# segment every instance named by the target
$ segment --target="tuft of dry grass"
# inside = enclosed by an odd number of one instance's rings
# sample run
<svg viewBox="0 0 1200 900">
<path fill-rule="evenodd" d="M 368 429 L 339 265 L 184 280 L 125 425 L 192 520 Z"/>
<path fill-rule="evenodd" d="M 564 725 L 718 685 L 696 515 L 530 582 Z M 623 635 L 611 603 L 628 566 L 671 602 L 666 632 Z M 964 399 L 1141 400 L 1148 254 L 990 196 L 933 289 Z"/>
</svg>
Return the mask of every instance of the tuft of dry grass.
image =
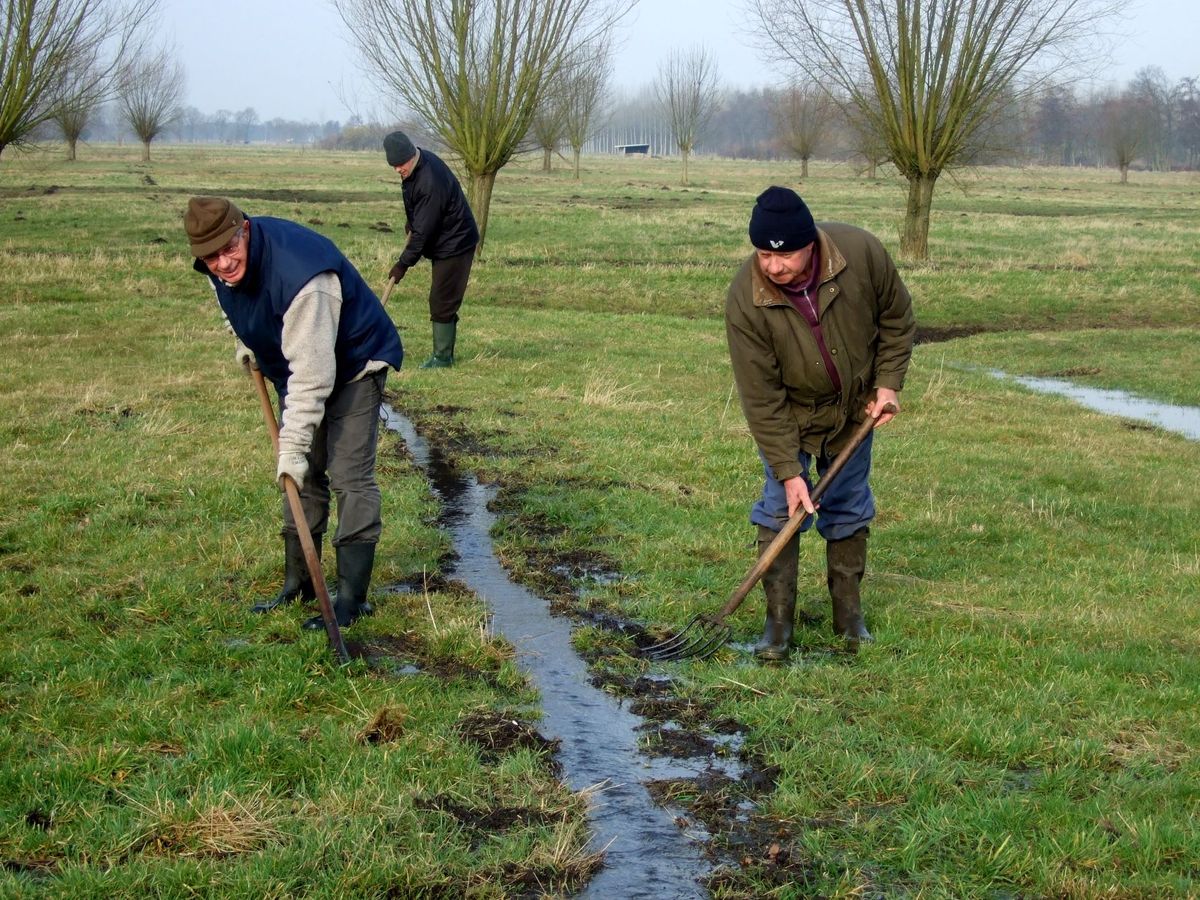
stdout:
<svg viewBox="0 0 1200 900">
<path fill-rule="evenodd" d="M 182 803 L 158 796 L 149 804 L 132 801 L 148 820 L 128 850 L 189 857 L 223 857 L 255 852 L 270 844 L 279 843 L 285 835 L 279 824 L 286 818 L 281 802 L 272 799 L 264 789 L 242 799 L 227 790 L 212 802 L 195 796 Z"/>
<path fill-rule="evenodd" d="M 356 738 L 360 743 L 371 744 L 391 743 L 399 740 L 403 737 L 409 717 L 408 709 L 401 705 L 385 705 L 377 711 L 369 723 L 357 734 Z"/>
</svg>

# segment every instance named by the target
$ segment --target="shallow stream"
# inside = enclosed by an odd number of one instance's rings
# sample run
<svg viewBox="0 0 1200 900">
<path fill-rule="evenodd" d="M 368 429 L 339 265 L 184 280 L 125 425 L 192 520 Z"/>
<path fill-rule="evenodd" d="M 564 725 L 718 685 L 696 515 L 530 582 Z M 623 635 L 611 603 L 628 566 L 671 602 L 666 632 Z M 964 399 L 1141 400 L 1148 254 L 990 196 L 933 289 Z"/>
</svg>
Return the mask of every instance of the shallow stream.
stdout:
<svg viewBox="0 0 1200 900">
<path fill-rule="evenodd" d="M 1088 408 L 1098 412 L 1147 423 L 1182 435 L 1193 440 L 1200 440 L 1200 407 L 1178 406 L 1147 399 L 1121 391 L 1084 386 L 1063 379 L 1013 375 L 989 368 L 988 373 L 998 378 L 1014 381 L 1037 392 L 1055 394 L 1067 397 Z"/>
<path fill-rule="evenodd" d="M 716 757 L 688 760 L 651 757 L 638 748 L 638 730 L 646 721 L 626 709 L 616 698 L 592 685 L 586 664 L 571 646 L 572 621 L 550 614 L 548 602 L 511 581 L 495 555 L 490 534 L 495 518 L 487 508 L 495 490 L 457 472 L 420 436 L 408 419 L 385 405 L 385 424 L 402 436 L 415 462 L 424 470 L 443 507 L 440 523 L 450 532 L 457 557 L 446 574 L 463 582 L 489 605 L 493 629 L 515 645 L 519 662 L 541 695 L 540 732 L 561 742 L 558 758 L 568 785 L 574 790 L 594 789 L 590 814 L 593 851 L 605 850 L 605 864 L 579 896 L 589 898 L 686 898 L 708 896 L 698 881 L 710 871 L 701 845 L 707 836 L 701 827 L 689 822 L 690 834 L 680 830 L 671 811 L 654 803 L 644 783 L 652 780 L 693 777 L 716 772 L 739 778 L 738 762 Z"/>
</svg>

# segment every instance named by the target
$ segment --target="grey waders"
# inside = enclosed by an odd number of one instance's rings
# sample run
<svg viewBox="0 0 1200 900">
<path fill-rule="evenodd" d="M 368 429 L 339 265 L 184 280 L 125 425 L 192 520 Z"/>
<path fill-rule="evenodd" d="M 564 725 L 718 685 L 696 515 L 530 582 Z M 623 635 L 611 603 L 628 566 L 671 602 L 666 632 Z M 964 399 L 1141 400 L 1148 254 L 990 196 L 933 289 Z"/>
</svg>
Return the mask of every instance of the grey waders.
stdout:
<svg viewBox="0 0 1200 900">
<path fill-rule="evenodd" d="M 799 534 L 796 534 L 782 549 L 763 575 L 761 583 L 766 597 L 766 619 L 762 638 L 755 648 L 755 657 L 762 661 L 781 661 L 789 657 L 797 595 L 798 553 Z M 761 559 L 776 533 L 760 526 L 758 534 L 758 552 Z"/>
<path fill-rule="evenodd" d="M 376 543 L 354 543 L 335 547 L 337 558 L 337 589 L 333 604 L 333 611 L 338 625 L 346 628 L 359 618 L 371 615 L 374 610 L 366 600 L 369 587 L 376 547 Z M 312 630 L 325 629 L 323 617 L 318 615 L 304 622 L 303 628 Z"/>
<path fill-rule="evenodd" d="M 283 535 L 285 550 L 285 570 L 283 587 L 276 597 L 256 603 L 250 610 L 255 613 L 265 613 L 300 599 L 306 601 L 315 600 L 316 594 L 298 533 L 284 531 Z M 312 536 L 318 560 L 321 556 L 323 535 L 315 532 Z"/>
<path fill-rule="evenodd" d="M 865 626 L 861 607 L 860 584 L 866 569 L 868 528 L 864 527 L 849 537 L 841 540 L 827 542 L 827 583 L 832 602 L 833 628 L 835 634 L 855 646 L 860 642 L 870 642 L 874 639 Z"/>
</svg>

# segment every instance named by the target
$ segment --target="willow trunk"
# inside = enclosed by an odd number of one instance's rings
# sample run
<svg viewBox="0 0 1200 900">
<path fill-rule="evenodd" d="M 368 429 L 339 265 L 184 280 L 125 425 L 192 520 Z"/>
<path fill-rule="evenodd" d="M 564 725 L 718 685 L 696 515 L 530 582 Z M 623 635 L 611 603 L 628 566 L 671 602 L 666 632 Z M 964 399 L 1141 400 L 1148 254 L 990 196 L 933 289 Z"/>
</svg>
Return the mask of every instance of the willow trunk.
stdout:
<svg viewBox="0 0 1200 900">
<path fill-rule="evenodd" d="M 912 261 L 922 261 L 928 259 L 928 243 L 931 207 L 936 176 L 920 174 L 909 176 L 909 188 L 905 216 L 901 233 L 900 248 L 901 258 Z"/>
<path fill-rule="evenodd" d="M 497 172 L 470 173 L 467 190 L 468 200 L 477 224 L 480 236 L 477 252 L 477 258 L 482 256 L 489 214 L 490 203 Z"/>
</svg>

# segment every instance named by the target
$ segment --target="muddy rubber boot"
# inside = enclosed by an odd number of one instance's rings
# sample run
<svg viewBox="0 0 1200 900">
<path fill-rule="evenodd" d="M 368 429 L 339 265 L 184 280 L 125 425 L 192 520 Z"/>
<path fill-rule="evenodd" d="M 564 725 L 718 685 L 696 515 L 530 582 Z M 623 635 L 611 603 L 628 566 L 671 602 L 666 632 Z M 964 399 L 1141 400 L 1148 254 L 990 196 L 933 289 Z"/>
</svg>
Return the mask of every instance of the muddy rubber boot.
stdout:
<svg viewBox="0 0 1200 900">
<path fill-rule="evenodd" d="M 298 599 L 307 601 L 315 599 L 316 594 L 307 565 L 299 535 L 291 532 L 284 532 L 285 556 L 285 571 L 283 587 L 277 596 L 272 599 L 260 601 L 250 608 L 252 612 L 262 614 L 291 603 Z M 315 532 L 312 536 L 318 560 L 321 558 L 323 534 Z"/>
<path fill-rule="evenodd" d="M 763 575 L 762 584 L 766 600 L 766 619 L 762 638 L 755 648 L 754 655 L 760 661 L 768 662 L 785 660 L 790 653 L 797 593 L 798 549 L 799 537 L 797 533 L 782 549 Z M 767 529 L 760 528 L 758 546 L 760 559 L 774 538 L 764 539 L 764 535 L 774 535 Z"/>
<path fill-rule="evenodd" d="M 433 354 L 418 368 L 448 368 L 454 365 L 454 351 L 456 340 L 456 322 L 444 323 L 432 322 L 433 338 Z"/>
<path fill-rule="evenodd" d="M 333 601 L 333 609 L 337 624 L 341 627 L 348 627 L 358 619 L 373 614 L 373 609 L 366 599 L 372 571 L 376 547 L 375 543 L 355 543 L 336 547 L 337 561 L 337 591 Z M 324 620 L 320 614 L 304 622 L 303 628 L 311 630 L 325 629 Z"/>
<path fill-rule="evenodd" d="M 861 607 L 860 586 L 866 568 L 868 528 L 862 528 L 848 538 L 827 542 L 827 583 L 832 602 L 833 624 L 834 634 L 846 640 L 849 649 L 856 649 L 860 642 L 870 642 L 874 639 L 865 626 Z"/>
</svg>

